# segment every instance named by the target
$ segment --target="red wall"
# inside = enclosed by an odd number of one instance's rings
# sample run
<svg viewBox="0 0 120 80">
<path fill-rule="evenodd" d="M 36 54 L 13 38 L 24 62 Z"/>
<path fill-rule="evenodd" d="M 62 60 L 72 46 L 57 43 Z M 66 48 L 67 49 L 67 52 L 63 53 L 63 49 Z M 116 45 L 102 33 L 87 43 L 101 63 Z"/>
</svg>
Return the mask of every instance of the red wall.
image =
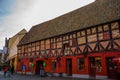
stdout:
<svg viewBox="0 0 120 80">
<path fill-rule="evenodd" d="M 57 65 L 56 66 L 56 70 L 52 71 L 56 73 L 62 73 L 60 72 L 65 73 L 66 73 L 66 60 L 67 58 L 71 58 L 72 60 L 72 74 L 88 74 L 89 72 L 89 66 L 90 68 L 89 62 L 89 58 L 92 57 L 100 57 L 101 58 L 102 66 L 102 71 L 100 72 L 95 73 L 98 75 L 107 75 L 106 65 L 107 67 L 106 62 L 106 57 L 120 57 L 120 52 L 104 52 L 100 53 L 94 53 L 88 54 L 85 58 L 83 55 L 73 56 L 65 56 L 61 57 L 61 63 L 60 61 L 61 65 L 60 67 L 58 63 L 56 63 Z M 46 62 L 47 66 L 45 68 L 46 72 L 50 72 L 51 71 L 52 61 L 52 60 L 56 60 L 56 58 L 51 58 L 47 59 L 43 58 L 34 58 L 34 65 L 35 63 L 34 69 L 35 71 L 36 66 L 36 62 L 37 60 L 41 60 L 45 62 Z M 77 68 L 77 59 L 79 58 L 84 58 L 85 64 L 85 70 L 83 71 L 78 71 Z M 29 67 L 28 62 L 29 64 L 29 59 L 22 59 L 21 62 L 22 62 L 27 66 L 27 70 L 25 71 L 29 72 L 30 71 L 28 65 Z M 17 71 L 20 71 L 20 62 L 16 63 L 18 64 L 17 69 Z"/>
</svg>

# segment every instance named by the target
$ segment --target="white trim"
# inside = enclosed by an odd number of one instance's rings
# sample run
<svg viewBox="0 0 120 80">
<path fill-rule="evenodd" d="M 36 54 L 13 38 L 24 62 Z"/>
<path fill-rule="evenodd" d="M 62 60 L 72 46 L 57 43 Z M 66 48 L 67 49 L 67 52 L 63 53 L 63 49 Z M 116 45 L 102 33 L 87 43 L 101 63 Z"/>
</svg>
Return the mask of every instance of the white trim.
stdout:
<svg viewBox="0 0 120 80">
<path fill-rule="evenodd" d="M 72 77 L 79 78 L 90 78 L 89 75 L 85 74 L 72 74 Z"/>
<path fill-rule="evenodd" d="M 18 74 L 22 74 L 21 70 L 20 72 L 15 72 Z"/>
<path fill-rule="evenodd" d="M 27 75 L 34 75 L 36 73 L 32 72 L 34 73 L 30 72 L 26 72 Z"/>
<path fill-rule="evenodd" d="M 89 79 L 87 78 L 92 79 L 98 79 L 107 80 L 108 79 L 107 76 L 104 76 L 96 75 L 96 77 L 91 77 L 87 74 L 72 74 L 72 76 L 68 76 L 68 74 L 64 73 L 62 73 L 62 77 L 68 77 L 81 78 L 85 78 Z M 60 76 L 59 73 L 53 73 L 53 76 Z"/>
<path fill-rule="evenodd" d="M 103 79 L 107 80 L 108 78 L 109 77 L 105 76 L 96 75 L 96 79 Z"/>
</svg>

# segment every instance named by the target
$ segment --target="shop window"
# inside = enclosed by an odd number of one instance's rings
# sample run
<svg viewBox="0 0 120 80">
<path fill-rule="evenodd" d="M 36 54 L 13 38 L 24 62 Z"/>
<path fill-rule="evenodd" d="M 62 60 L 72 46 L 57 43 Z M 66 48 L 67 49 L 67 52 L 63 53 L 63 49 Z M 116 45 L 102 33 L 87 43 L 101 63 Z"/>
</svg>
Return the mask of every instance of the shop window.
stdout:
<svg viewBox="0 0 120 80">
<path fill-rule="evenodd" d="M 102 68 L 101 61 L 100 57 L 95 57 L 95 60 L 96 72 L 101 72 Z"/>
<path fill-rule="evenodd" d="M 79 70 L 83 71 L 84 69 L 84 59 L 83 58 L 79 58 L 78 61 L 78 70 Z"/>
<path fill-rule="evenodd" d="M 56 68 L 56 61 L 52 61 L 52 70 L 55 70 Z"/>
<path fill-rule="evenodd" d="M 92 57 L 94 58 L 90 58 L 90 62 L 91 66 L 90 64 L 91 68 L 95 68 L 96 70 L 96 72 L 101 72 L 102 68 L 101 59 L 100 57 Z"/>
<path fill-rule="evenodd" d="M 117 69 L 117 65 L 116 64 L 113 60 L 113 58 L 109 58 L 108 60 L 107 58 L 107 64 L 108 70 L 112 70 Z"/>
</svg>

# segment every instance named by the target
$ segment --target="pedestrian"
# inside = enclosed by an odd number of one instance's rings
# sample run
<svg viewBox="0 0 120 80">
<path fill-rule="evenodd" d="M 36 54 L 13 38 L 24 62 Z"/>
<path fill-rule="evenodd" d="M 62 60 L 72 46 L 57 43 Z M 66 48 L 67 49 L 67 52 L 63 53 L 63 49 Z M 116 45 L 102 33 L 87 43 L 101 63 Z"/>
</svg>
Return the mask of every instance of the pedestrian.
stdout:
<svg viewBox="0 0 120 80">
<path fill-rule="evenodd" d="M 14 70 L 14 66 L 12 64 L 11 69 L 11 73 L 13 76 Z"/>
<path fill-rule="evenodd" d="M 23 64 L 22 67 L 22 74 L 25 75 L 26 73 L 26 65 Z"/>
<path fill-rule="evenodd" d="M 44 66 L 40 65 L 40 76 L 43 77 L 45 76 L 45 72 L 43 67 Z"/>
<path fill-rule="evenodd" d="M 7 76 L 10 77 L 11 73 L 11 70 L 9 65 L 7 72 Z"/>
<path fill-rule="evenodd" d="M 8 69 L 7 66 L 4 66 L 3 71 L 4 71 L 4 75 L 5 77 Z"/>
</svg>

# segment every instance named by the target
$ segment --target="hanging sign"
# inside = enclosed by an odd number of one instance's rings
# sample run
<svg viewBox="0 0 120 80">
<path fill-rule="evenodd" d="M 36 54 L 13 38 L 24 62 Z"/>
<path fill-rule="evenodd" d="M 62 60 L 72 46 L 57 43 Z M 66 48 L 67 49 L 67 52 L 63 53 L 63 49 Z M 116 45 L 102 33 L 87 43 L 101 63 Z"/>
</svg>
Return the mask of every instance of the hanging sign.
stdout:
<svg viewBox="0 0 120 80">
<path fill-rule="evenodd" d="M 31 70 L 34 66 L 34 63 L 30 62 L 29 63 L 29 67 Z"/>
<path fill-rule="evenodd" d="M 31 66 L 34 67 L 34 63 L 32 63 Z"/>
<path fill-rule="evenodd" d="M 57 61 L 61 61 L 61 58 L 59 57 L 57 57 Z"/>
<path fill-rule="evenodd" d="M 44 50 L 43 49 L 41 53 L 44 54 L 47 52 Z"/>
<path fill-rule="evenodd" d="M 43 67 L 46 67 L 46 62 L 43 62 Z"/>
</svg>

